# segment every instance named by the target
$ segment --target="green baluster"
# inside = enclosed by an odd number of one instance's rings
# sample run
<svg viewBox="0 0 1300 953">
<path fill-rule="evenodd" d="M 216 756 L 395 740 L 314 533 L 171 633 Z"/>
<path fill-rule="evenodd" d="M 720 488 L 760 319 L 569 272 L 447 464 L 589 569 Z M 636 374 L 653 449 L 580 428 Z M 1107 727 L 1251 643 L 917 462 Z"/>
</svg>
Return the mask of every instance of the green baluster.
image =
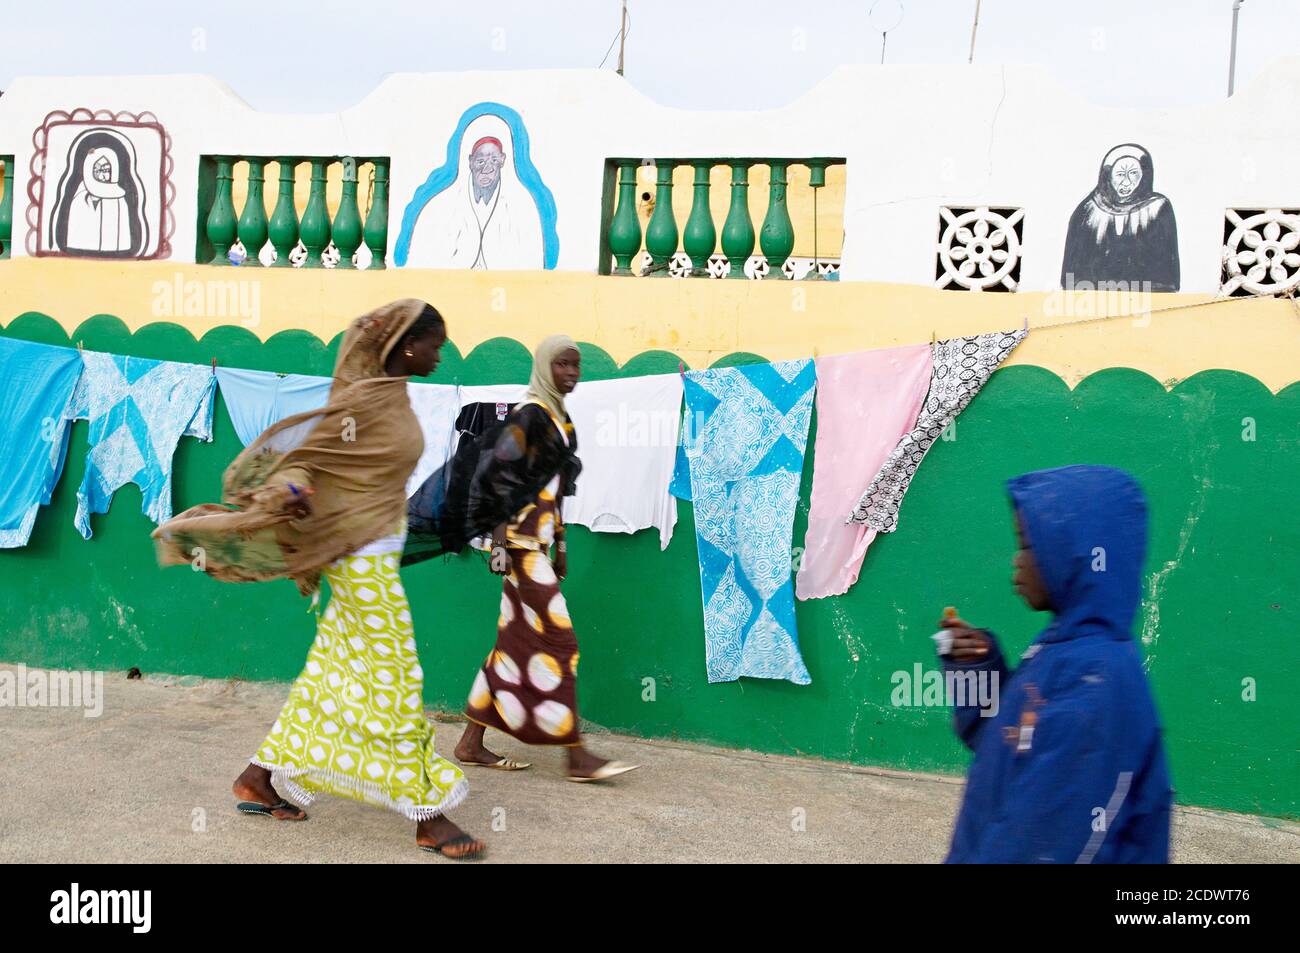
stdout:
<svg viewBox="0 0 1300 953">
<path fill-rule="evenodd" d="M 5 260 L 11 257 L 14 162 L 14 156 L 6 156 L 2 158 L 4 163 L 3 194 L 0 198 L 0 260 Z"/>
<path fill-rule="evenodd" d="M 228 156 L 216 156 L 217 172 L 217 186 L 213 204 L 206 223 L 206 234 L 214 249 L 214 256 L 208 264 L 215 265 L 229 265 L 229 252 L 237 237 L 237 223 L 232 195 L 233 158 Z"/>
<path fill-rule="evenodd" d="M 264 204 L 263 190 L 265 159 L 257 158 L 247 158 L 249 170 L 246 202 L 238 223 L 238 236 L 244 247 L 246 255 L 245 264 L 260 266 L 259 254 L 268 237 L 268 227 Z"/>
<path fill-rule="evenodd" d="M 814 159 L 807 162 L 810 172 L 810 186 L 813 190 L 813 219 L 814 231 L 813 240 L 814 260 L 811 268 L 803 280 L 824 280 L 824 276 L 820 272 L 819 268 L 818 241 L 818 202 L 819 190 L 825 186 L 825 176 L 828 160 L 822 159 Z"/>
<path fill-rule="evenodd" d="M 351 259 L 362 240 L 362 225 L 357 202 L 357 177 L 356 160 L 352 157 L 342 158 L 343 169 L 342 190 L 339 206 L 333 224 L 333 239 L 340 256 L 337 269 L 356 269 Z"/>
<path fill-rule="evenodd" d="M 668 265 L 677 250 L 678 236 L 672 205 L 672 180 L 674 164 L 671 160 L 657 159 L 656 163 L 657 173 L 656 206 L 646 229 L 645 244 L 651 256 L 651 274 L 657 277 L 669 277 Z"/>
<path fill-rule="evenodd" d="M 782 267 L 794 247 L 793 229 L 786 202 L 787 183 L 786 174 L 789 163 L 782 161 L 771 161 L 769 165 L 771 173 L 768 208 L 760 233 L 760 246 L 769 266 L 769 278 L 784 278 Z"/>
<path fill-rule="evenodd" d="M 323 158 L 314 158 L 310 160 L 312 165 L 312 175 L 309 199 L 301 221 L 300 238 L 307 251 L 307 257 L 303 267 L 308 268 L 324 268 L 320 254 L 329 246 L 331 229 L 326 200 L 326 170 L 331 161 Z"/>
<path fill-rule="evenodd" d="M 727 218 L 722 231 L 722 249 L 731 264 L 726 278 L 741 279 L 746 277 L 744 267 L 755 246 L 755 231 L 749 214 L 747 173 L 750 163 L 746 161 L 732 161 L 731 166 L 731 201 Z"/>
<path fill-rule="evenodd" d="M 619 162 L 618 205 L 609 227 L 608 242 L 616 261 L 613 275 L 632 275 L 631 262 L 640 249 L 642 237 L 636 209 L 636 175 L 638 163 L 634 161 Z"/>
<path fill-rule="evenodd" d="M 389 160 L 385 158 L 374 159 L 371 204 L 365 223 L 364 232 L 365 243 L 373 256 L 367 270 L 381 270 L 386 268 L 385 258 L 387 246 L 388 212 L 388 182 Z"/>
<path fill-rule="evenodd" d="M 271 266 L 279 268 L 291 267 L 290 254 L 296 246 L 299 238 L 299 226 L 295 202 L 295 170 L 300 161 L 291 157 L 279 157 L 277 160 L 279 168 L 279 185 L 277 201 L 269 225 L 269 236 L 276 253 L 276 259 Z"/>
<path fill-rule="evenodd" d="M 711 161 L 701 160 L 692 163 L 695 171 L 693 187 L 693 206 L 684 230 L 683 246 L 692 263 L 691 275 L 696 276 L 708 276 L 708 259 L 716 248 L 717 234 L 711 215 L 709 202 Z"/>
</svg>

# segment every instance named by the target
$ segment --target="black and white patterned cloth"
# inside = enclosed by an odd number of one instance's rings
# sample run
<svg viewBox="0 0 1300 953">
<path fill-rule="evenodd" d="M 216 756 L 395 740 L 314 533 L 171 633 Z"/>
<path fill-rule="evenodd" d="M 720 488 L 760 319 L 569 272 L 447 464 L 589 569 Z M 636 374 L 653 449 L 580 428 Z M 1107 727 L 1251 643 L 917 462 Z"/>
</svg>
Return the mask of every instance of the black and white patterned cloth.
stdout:
<svg viewBox="0 0 1300 953">
<path fill-rule="evenodd" d="M 922 460 L 934 442 L 972 399 L 1027 334 L 1025 329 L 937 341 L 933 348 L 933 368 L 930 387 L 915 425 L 897 444 L 860 498 L 848 522 L 863 523 L 881 533 L 892 532 L 896 527 L 902 499 Z"/>
</svg>

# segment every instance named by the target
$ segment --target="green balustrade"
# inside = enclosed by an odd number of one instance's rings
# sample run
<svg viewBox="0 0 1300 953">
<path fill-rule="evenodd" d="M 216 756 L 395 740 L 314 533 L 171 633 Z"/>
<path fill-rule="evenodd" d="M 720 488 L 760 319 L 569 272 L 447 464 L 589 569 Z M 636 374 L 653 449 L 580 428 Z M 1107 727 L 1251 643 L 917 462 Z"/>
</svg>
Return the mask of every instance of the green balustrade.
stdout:
<svg viewBox="0 0 1300 953">
<path fill-rule="evenodd" d="M 657 171 L 655 209 L 646 229 L 645 244 L 651 256 L 650 274 L 657 277 L 669 277 L 668 265 L 678 248 L 678 233 L 672 206 L 673 171 L 675 163 L 667 159 L 657 159 L 656 164 Z"/>
<path fill-rule="evenodd" d="M 749 214 L 748 197 L 748 170 L 750 161 L 731 161 L 731 200 L 728 214 L 722 230 L 722 249 L 730 264 L 727 278 L 742 279 L 746 277 L 744 267 L 755 246 L 755 231 Z"/>
<path fill-rule="evenodd" d="M 640 250 L 642 237 L 636 209 L 637 168 L 639 164 L 634 161 L 623 161 L 619 164 L 618 203 L 609 228 L 608 243 L 616 262 L 613 275 L 632 275 L 631 262 Z"/>
<path fill-rule="evenodd" d="M 14 156 L 0 156 L 0 161 L 4 163 L 3 186 L 3 195 L 0 195 L 0 260 L 5 260 L 11 258 L 11 249 L 13 214 Z"/>
<path fill-rule="evenodd" d="M 326 200 L 326 169 L 332 160 L 320 158 L 311 158 L 312 172 L 309 199 L 302 218 L 300 229 L 300 238 L 307 252 L 304 268 L 325 268 L 321 256 L 330 243 L 331 227 Z"/>
<path fill-rule="evenodd" d="M 259 254 L 268 237 L 268 224 L 265 210 L 263 190 L 265 159 L 257 158 L 248 158 L 248 180 L 246 201 L 238 223 L 237 232 L 239 240 L 243 245 L 246 255 L 244 264 L 256 266 L 260 265 Z"/>
<path fill-rule="evenodd" d="M 694 168 L 693 203 L 683 234 L 683 246 L 692 263 L 691 276 L 704 276 L 708 275 L 708 262 L 716 247 L 717 233 L 711 216 L 709 200 L 711 161 L 697 160 L 692 163 Z"/>
<path fill-rule="evenodd" d="M 233 158 L 228 156 L 216 156 L 217 173 L 216 194 L 206 224 L 206 234 L 214 250 L 214 256 L 209 264 L 220 266 L 229 265 L 229 252 L 237 237 L 237 224 L 232 196 Z"/>
<path fill-rule="evenodd" d="M 813 265 L 803 280 L 824 280 L 824 276 L 820 272 L 819 268 L 818 239 L 818 198 L 820 190 L 825 186 L 826 182 L 825 174 L 828 160 L 822 159 L 813 159 L 806 163 L 810 170 L 810 187 L 813 191 L 812 209 L 813 213 Z"/>
<path fill-rule="evenodd" d="M 297 245 L 299 237 L 299 225 L 295 201 L 295 170 L 301 160 L 291 157 L 278 157 L 277 161 L 279 169 L 279 184 L 277 201 L 271 217 L 268 234 L 277 255 L 272 267 L 282 268 L 293 267 L 289 255 Z"/>
<path fill-rule="evenodd" d="M 342 158 L 343 169 L 342 190 L 339 206 L 333 224 L 333 241 L 340 255 L 337 268 L 347 270 L 355 268 L 352 258 L 362 240 L 362 224 L 357 201 L 357 164 L 353 157 Z"/>
<path fill-rule="evenodd" d="M 371 202 L 364 226 L 364 241 L 372 256 L 367 270 L 382 270 L 386 268 L 385 258 L 387 246 L 388 218 L 388 181 L 389 159 L 380 158 L 373 160 Z"/>
<path fill-rule="evenodd" d="M 769 276 L 773 278 L 783 278 L 782 267 L 795 246 L 793 228 L 786 201 L 787 195 L 787 182 L 786 175 L 789 161 L 770 160 L 769 206 L 760 233 L 760 245 L 769 267 Z"/>
</svg>

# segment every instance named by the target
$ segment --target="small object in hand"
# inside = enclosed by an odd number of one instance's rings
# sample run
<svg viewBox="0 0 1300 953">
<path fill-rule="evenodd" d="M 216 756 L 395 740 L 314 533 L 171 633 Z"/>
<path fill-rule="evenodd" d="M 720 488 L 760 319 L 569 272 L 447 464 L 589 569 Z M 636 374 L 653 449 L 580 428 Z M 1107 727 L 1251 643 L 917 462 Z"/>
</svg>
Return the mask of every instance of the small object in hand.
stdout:
<svg viewBox="0 0 1300 953">
<path fill-rule="evenodd" d="M 131 667 L 126 675 L 127 679 L 142 679 L 142 673 L 138 667 Z"/>
<path fill-rule="evenodd" d="M 930 637 L 935 641 L 936 653 L 940 656 L 946 656 L 951 654 L 953 642 L 953 636 L 950 630 L 945 628 L 935 633 Z M 943 621 L 949 621 L 957 618 L 957 611 L 955 607 L 949 606 L 944 608 Z"/>
</svg>

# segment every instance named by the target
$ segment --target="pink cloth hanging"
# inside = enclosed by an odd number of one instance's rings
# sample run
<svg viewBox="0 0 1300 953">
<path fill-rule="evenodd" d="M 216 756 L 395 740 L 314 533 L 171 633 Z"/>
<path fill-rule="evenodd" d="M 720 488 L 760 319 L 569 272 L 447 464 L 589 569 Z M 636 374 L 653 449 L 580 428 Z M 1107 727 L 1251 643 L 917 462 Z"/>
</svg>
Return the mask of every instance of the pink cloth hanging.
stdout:
<svg viewBox="0 0 1300 953">
<path fill-rule="evenodd" d="M 901 438 L 914 426 L 929 388 L 933 357 L 927 344 L 816 358 L 817 423 L 810 511 L 796 582 L 796 596 L 802 600 L 844 594 L 857 580 L 865 554 L 877 531 L 863 524 L 844 521 L 862 494 L 862 486 L 873 478 Z"/>
</svg>

